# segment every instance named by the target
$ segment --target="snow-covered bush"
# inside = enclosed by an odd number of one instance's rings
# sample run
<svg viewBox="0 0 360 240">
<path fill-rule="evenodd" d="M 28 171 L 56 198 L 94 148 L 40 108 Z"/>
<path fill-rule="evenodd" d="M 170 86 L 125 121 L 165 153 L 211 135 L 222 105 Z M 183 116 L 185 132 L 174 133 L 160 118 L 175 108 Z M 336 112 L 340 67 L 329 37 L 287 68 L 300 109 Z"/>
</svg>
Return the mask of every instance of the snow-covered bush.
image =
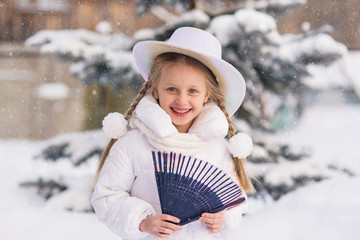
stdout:
<svg viewBox="0 0 360 240">
<path fill-rule="evenodd" d="M 42 150 L 34 156 L 34 178 L 23 182 L 19 185 L 23 187 L 32 187 L 37 189 L 37 194 L 47 201 L 47 206 L 54 208 L 82 211 L 92 211 L 90 200 L 90 196 L 92 192 L 94 181 L 94 177 L 100 156 L 108 141 L 104 134 L 99 130 L 89 131 L 76 133 L 62 134 L 43 142 Z"/>
<path fill-rule="evenodd" d="M 35 188 L 37 193 L 46 201 L 46 206 L 52 208 L 79 211 L 92 211 L 90 200 L 94 182 L 94 178 L 100 156 L 108 141 L 103 132 L 98 130 L 92 131 L 59 135 L 42 143 L 42 150 L 33 157 L 35 173 L 33 178 L 19 184 L 23 187 Z M 248 160 L 246 167 L 249 174 L 253 179 L 253 182 L 257 191 L 252 197 L 266 199 L 270 197 L 276 200 L 287 193 L 312 182 L 331 178 L 345 172 L 349 174 L 350 170 L 344 171 L 333 165 L 327 164 L 312 157 L 310 150 L 287 145 L 281 145 L 264 142 L 255 141 L 255 145 L 251 155 Z"/>
<path fill-rule="evenodd" d="M 246 167 L 253 180 L 253 182 L 257 191 L 254 197 L 260 197 L 265 199 L 269 194 L 272 199 L 276 200 L 289 192 L 307 184 L 324 180 L 343 174 L 343 170 L 335 166 L 319 160 L 312 156 L 312 152 L 309 148 L 289 145 L 285 144 L 273 144 L 269 142 L 261 142 L 257 141 L 255 145 Z"/>
</svg>

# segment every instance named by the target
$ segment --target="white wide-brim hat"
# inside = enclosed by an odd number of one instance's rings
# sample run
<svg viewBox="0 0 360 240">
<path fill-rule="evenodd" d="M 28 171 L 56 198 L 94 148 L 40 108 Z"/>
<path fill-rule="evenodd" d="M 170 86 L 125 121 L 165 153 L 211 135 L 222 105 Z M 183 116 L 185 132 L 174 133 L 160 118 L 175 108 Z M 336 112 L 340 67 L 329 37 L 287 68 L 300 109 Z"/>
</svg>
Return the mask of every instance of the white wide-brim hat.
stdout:
<svg viewBox="0 0 360 240">
<path fill-rule="evenodd" d="M 133 53 L 138 69 L 146 82 L 155 58 L 162 53 L 172 52 L 186 55 L 198 60 L 210 69 L 216 77 L 220 87 L 223 87 L 226 108 L 230 117 L 232 116 L 240 106 L 245 96 L 246 86 L 244 79 L 238 70 L 230 64 L 221 58 L 222 50 L 220 42 L 211 34 L 205 31 L 196 28 L 188 27 L 183 27 L 176 30 L 172 35 L 168 41 L 145 41 L 139 42 L 134 46 Z"/>
</svg>

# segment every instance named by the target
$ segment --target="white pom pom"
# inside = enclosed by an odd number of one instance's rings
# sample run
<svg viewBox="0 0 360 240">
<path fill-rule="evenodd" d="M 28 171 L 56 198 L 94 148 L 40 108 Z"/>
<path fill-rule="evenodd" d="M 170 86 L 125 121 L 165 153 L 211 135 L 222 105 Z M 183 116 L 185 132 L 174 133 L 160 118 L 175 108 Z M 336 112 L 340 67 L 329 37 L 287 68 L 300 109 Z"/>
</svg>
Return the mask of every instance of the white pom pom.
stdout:
<svg viewBox="0 0 360 240">
<path fill-rule="evenodd" d="M 123 115 L 117 112 L 112 112 L 114 113 L 109 113 L 104 119 L 102 122 L 103 128 L 102 128 L 106 136 L 112 139 L 117 139 L 124 135 L 127 131 L 127 126 L 128 122 L 125 119 Z"/>
<path fill-rule="evenodd" d="M 230 139 L 228 145 L 228 149 L 233 156 L 241 159 L 244 158 L 248 157 L 251 153 L 253 147 L 253 143 L 252 140 L 249 135 L 248 135 L 244 133 L 237 133 L 236 135 L 231 138 Z"/>
</svg>

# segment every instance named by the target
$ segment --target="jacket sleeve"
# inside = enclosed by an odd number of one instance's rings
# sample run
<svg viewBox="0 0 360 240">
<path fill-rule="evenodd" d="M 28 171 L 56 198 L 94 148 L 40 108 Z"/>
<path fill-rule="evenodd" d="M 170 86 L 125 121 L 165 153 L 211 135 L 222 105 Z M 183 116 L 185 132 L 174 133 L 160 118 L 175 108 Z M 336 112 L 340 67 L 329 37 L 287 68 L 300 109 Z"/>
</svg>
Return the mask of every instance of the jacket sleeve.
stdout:
<svg viewBox="0 0 360 240">
<path fill-rule="evenodd" d="M 97 216 L 109 229 L 123 238 L 128 239 L 137 239 L 146 237 L 149 234 L 139 231 L 139 224 L 149 215 L 154 215 L 155 211 L 151 204 L 141 199 L 129 195 L 135 177 L 133 166 L 125 147 L 120 138 L 111 149 L 109 154 L 102 169 L 97 183 L 92 196 L 91 202 Z"/>
<path fill-rule="evenodd" d="M 231 233 L 233 233 L 233 231 L 239 228 L 242 220 L 242 215 L 246 210 L 247 206 L 247 202 L 245 201 L 239 206 L 233 208 L 224 212 L 224 223 L 222 231 L 221 231 L 224 236 L 226 236 Z"/>
<path fill-rule="evenodd" d="M 229 238 L 229 234 L 233 234 L 235 230 L 239 229 L 242 221 L 242 215 L 247 211 L 248 203 L 247 204 L 248 198 L 246 192 L 242 192 L 243 198 L 244 196 L 246 200 L 240 204 L 241 205 L 229 209 L 229 210 L 224 211 L 224 221 L 222 230 L 220 231 L 221 235 L 222 235 L 227 239 Z M 236 183 L 239 184 L 234 168 L 232 160 L 230 155 L 229 161 L 223 162 L 223 168 Z"/>
</svg>

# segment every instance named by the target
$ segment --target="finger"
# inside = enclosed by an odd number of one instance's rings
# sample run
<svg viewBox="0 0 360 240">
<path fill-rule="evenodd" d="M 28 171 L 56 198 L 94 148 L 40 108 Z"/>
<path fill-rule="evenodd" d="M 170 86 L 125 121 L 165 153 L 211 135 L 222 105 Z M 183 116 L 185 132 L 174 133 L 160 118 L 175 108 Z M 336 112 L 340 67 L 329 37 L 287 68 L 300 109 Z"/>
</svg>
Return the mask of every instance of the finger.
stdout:
<svg viewBox="0 0 360 240">
<path fill-rule="evenodd" d="M 205 224 L 207 228 L 214 229 L 218 229 L 222 227 L 222 223 L 216 223 L 214 224 Z"/>
<path fill-rule="evenodd" d="M 153 232 L 154 235 L 160 238 L 166 238 L 170 236 L 174 231 L 158 226 L 160 227 L 154 227 Z"/>
<path fill-rule="evenodd" d="M 180 223 L 180 219 L 176 217 L 166 214 L 162 214 L 161 219 L 164 221 L 169 221 L 175 223 Z"/>
<path fill-rule="evenodd" d="M 203 217 L 210 218 L 212 219 L 216 219 L 223 218 L 223 213 L 221 212 L 217 212 L 219 213 L 204 213 L 200 216 Z"/>
<path fill-rule="evenodd" d="M 212 219 L 206 221 L 204 220 L 202 220 L 204 224 L 207 227 L 205 228 L 214 229 L 221 229 L 223 225 L 223 221 L 222 220 L 218 220 L 216 221 Z"/>
<path fill-rule="evenodd" d="M 221 223 L 223 222 L 223 218 L 222 214 L 220 215 L 215 216 L 207 214 L 205 214 L 199 219 L 205 223 L 213 224 L 217 223 Z"/>
<path fill-rule="evenodd" d="M 161 218 L 162 220 L 162 226 L 168 228 L 169 228 L 175 231 L 176 230 L 181 230 L 182 228 L 183 227 L 177 224 L 178 223 L 180 222 L 180 219 L 176 217 L 166 214 L 162 214 Z"/>
<path fill-rule="evenodd" d="M 160 238 L 167 238 L 171 235 L 169 234 L 163 233 L 159 232 L 161 233 L 156 233 L 155 235 Z"/>
<path fill-rule="evenodd" d="M 174 233 L 176 231 L 169 228 L 164 227 L 160 227 L 159 229 L 159 233 L 164 234 L 168 234 L 169 235 Z"/>
<path fill-rule="evenodd" d="M 211 228 L 207 227 L 207 230 L 212 233 L 216 233 L 220 232 L 221 229 L 219 228 Z"/>
<path fill-rule="evenodd" d="M 200 220 L 206 224 L 214 224 L 218 222 L 221 222 L 216 220 L 218 219 L 214 219 L 205 217 L 202 217 L 198 220 Z"/>
<path fill-rule="evenodd" d="M 204 225 L 208 228 L 214 229 L 217 228 L 221 228 L 223 224 L 221 223 L 223 222 L 219 223 L 210 223 L 204 222 Z"/>
<path fill-rule="evenodd" d="M 219 232 L 222 228 L 222 224 L 205 224 L 206 227 L 209 231 L 214 232 Z"/>
<path fill-rule="evenodd" d="M 177 230 L 181 230 L 182 228 L 182 226 L 169 222 L 162 222 L 161 225 L 162 227 L 170 229 L 174 231 Z"/>
</svg>

